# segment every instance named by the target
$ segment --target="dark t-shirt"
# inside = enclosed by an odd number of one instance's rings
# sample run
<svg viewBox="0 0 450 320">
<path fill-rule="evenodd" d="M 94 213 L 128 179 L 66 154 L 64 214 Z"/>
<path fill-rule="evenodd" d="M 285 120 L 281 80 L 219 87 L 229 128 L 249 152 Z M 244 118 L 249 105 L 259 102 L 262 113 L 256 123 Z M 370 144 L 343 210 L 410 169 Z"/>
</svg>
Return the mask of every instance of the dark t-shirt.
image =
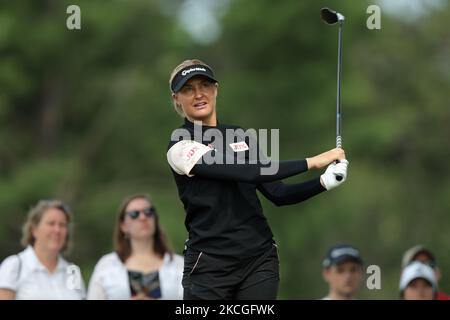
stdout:
<svg viewBox="0 0 450 320">
<path fill-rule="evenodd" d="M 277 162 L 268 160 L 261 151 L 254 136 L 246 134 L 243 129 L 232 125 L 219 124 L 215 127 L 195 126 L 200 134 L 194 135 L 194 123 L 185 119 L 185 124 L 171 137 L 167 155 L 175 180 L 180 198 L 186 211 L 185 225 L 189 233 L 189 238 L 186 244 L 190 248 L 210 254 L 243 258 L 255 256 L 269 249 L 273 241 L 273 235 L 264 215 L 256 190 L 260 191 L 263 195 L 277 205 L 286 205 L 300 202 L 324 191 L 319 178 L 297 184 L 285 184 L 278 180 L 298 174 L 307 170 L 306 160 L 281 161 Z M 279 167 L 275 174 L 264 174 L 262 170 L 276 166 Z M 232 141 L 225 139 L 231 132 L 235 132 Z M 210 163 L 212 158 L 221 163 Z M 220 133 L 224 139 L 217 138 Z"/>
</svg>

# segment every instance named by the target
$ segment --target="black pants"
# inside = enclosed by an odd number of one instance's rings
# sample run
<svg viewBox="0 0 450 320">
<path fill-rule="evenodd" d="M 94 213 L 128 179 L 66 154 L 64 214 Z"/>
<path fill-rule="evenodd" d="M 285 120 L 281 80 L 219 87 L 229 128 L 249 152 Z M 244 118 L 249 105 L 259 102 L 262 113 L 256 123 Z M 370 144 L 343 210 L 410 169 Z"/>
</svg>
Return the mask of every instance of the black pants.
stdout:
<svg viewBox="0 0 450 320">
<path fill-rule="evenodd" d="M 277 296 L 279 281 L 279 268 L 278 249 L 274 243 L 271 248 L 259 256 L 246 259 L 242 259 L 212 255 L 197 251 L 188 248 L 185 253 L 183 278 L 182 282 L 184 290 L 184 300 L 220 300 L 231 299 L 235 300 L 248 299 L 257 300 L 270 299 L 274 300 Z"/>
</svg>

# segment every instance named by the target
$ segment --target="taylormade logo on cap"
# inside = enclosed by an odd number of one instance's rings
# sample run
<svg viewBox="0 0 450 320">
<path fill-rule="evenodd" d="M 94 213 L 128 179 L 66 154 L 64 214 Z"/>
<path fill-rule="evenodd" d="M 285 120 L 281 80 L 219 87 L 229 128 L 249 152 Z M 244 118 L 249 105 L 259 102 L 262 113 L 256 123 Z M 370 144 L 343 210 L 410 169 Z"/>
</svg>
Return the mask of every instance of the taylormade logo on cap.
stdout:
<svg viewBox="0 0 450 320">
<path fill-rule="evenodd" d="M 181 76 L 184 76 L 192 72 L 197 71 L 201 71 L 205 72 L 208 71 L 204 68 L 198 67 L 194 67 L 196 68 L 192 68 L 185 70 L 183 70 L 181 74 L 183 75 Z"/>
<path fill-rule="evenodd" d="M 207 78 L 211 81 L 217 83 L 217 81 L 214 77 L 213 71 L 207 66 L 199 64 L 195 65 L 191 65 L 184 68 L 178 71 L 171 82 L 170 87 L 173 92 L 178 92 L 187 81 L 192 77 L 198 74 L 203 76 Z"/>
</svg>

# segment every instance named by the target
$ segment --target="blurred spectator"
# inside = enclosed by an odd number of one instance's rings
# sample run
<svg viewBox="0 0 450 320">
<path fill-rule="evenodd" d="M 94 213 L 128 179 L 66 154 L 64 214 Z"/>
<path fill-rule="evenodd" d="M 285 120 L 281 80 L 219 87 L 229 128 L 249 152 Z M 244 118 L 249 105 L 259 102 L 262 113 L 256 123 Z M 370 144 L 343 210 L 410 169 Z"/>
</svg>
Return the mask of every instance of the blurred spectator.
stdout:
<svg viewBox="0 0 450 320">
<path fill-rule="evenodd" d="M 72 215 L 68 207 L 62 202 L 58 200 L 41 200 L 29 211 L 27 219 L 23 227 L 22 245 L 27 248 L 19 253 L 6 258 L 0 266 L 0 299 L 75 299 L 85 299 L 85 290 L 83 281 L 78 267 L 67 262 L 61 255 L 67 248 L 69 243 Z"/>
<path fill-rule="evenodd" d="M 114 243 L 115 251 L 102 257 L 96 265 L 89 284 L 88 293 L 88 299 L 133 299 L 137 300 L 158 299 L 183 299 L 183 290 L 181 282 L 183 271 L 183 258 L 171 252 L 163 232 L 159 224 L 158 214 L 149 198 L 144 195 L 137 195 L 125 199 L 119 209 L 114 234 Z"/>
<path fill-rule="evenodd" d="M 433 253 L 427 248 L 422 245 L 416 245 L 405 252 L 403 256 L 402 263 L 402 270 L 413 261 L 419 261 L 429 266 L 433 269 L 437 283 L 438 284 L 441 278 L 441 274 L 440 270 L 437 265 L 436 259 Z M 437 296 L 437 300 L 449 300 L 450 296 L 442 292 L 438 292 Z"/>
<path fill-rule="evenodd" d="M 418 261 L 413 261 L 404 268 L 401 275 L 400 284 L 400 298 L 406 300 L 434 300 L 437 296 L 437 283 L 433 269 L 429 266 Z"/>
<path fill-rule="evenodd" d="M 330 248 L 323 262 L 323 269 L 322 273 L 323 279 L 329 284 L 329 291 L 327 296 L 322 299 L 324 300 L 349 300 L 356 299 L 356 294 L 360 286 L 363 279 L 363 262 L 359 252 L 356 248 L 348 245 L 339 245 Z"/>
</svg>

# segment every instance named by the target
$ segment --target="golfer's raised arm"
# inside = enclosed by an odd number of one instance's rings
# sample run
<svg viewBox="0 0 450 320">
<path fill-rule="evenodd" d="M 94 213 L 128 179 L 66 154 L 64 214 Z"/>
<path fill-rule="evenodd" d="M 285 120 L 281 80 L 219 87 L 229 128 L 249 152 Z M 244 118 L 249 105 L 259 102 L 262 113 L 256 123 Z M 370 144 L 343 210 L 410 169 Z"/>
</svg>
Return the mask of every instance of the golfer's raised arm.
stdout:
<svg viewBox="0 0 450 320">
<path fill-rule="evenodd" d="M 237 163 L 234 157 L 192 140 L 188 141 L 184 140 L 174 144 L 167 152 L 167 158 L 170 165 L 177 174 L 191 176 L 197 175 L 203 177 L 226 180 L 246 182 L 255 184 L 280 180 L 305 172 L 310 168 L 320 168 L 336 160 L 344 159 L 345 155 L 342 149 L 334 149 L 311 158 L 296 160 L 278 161 L 268 160 L 263 163 L 259 161 L 255 161 L 255 163 Z M 219 163 L 211 163 L 204 158 L 210 153 L 216 159 L 222 160 Z"/>
<path fill-rule="evenodd" d="M 281 181 L 270 182 L 258 184 L 257 189 L 269 200 L 275 205 L 280 206 L 289 205 L 299 203 L 308 199 L 327 190 L 321 183 L 319 177 L 302 183 L 294 184 L 286 184 Z"/>
<path fill-rule="evenodd" d="M 167 152 L 167 158 L 170 165 L 177 174 L 191 176 L 196 175 L 209 178 L 244 182 L 251 183 L 259 183 L 279 180 L 304 172 L 308 170 L 308 165 L 306 160 L 275 161 L 270 161 L 251 163 L 238 164 L 232 156 L 213 149 L 195 141 L 188 141 L 184 140 L 174 144 Z M 221 160 L 220 163 L 211 163 L 205 158 L 209 154 L 215 158 Z M 272 174 L 264 174 L 264 169 L 276 168 Z"/>
</svg>

